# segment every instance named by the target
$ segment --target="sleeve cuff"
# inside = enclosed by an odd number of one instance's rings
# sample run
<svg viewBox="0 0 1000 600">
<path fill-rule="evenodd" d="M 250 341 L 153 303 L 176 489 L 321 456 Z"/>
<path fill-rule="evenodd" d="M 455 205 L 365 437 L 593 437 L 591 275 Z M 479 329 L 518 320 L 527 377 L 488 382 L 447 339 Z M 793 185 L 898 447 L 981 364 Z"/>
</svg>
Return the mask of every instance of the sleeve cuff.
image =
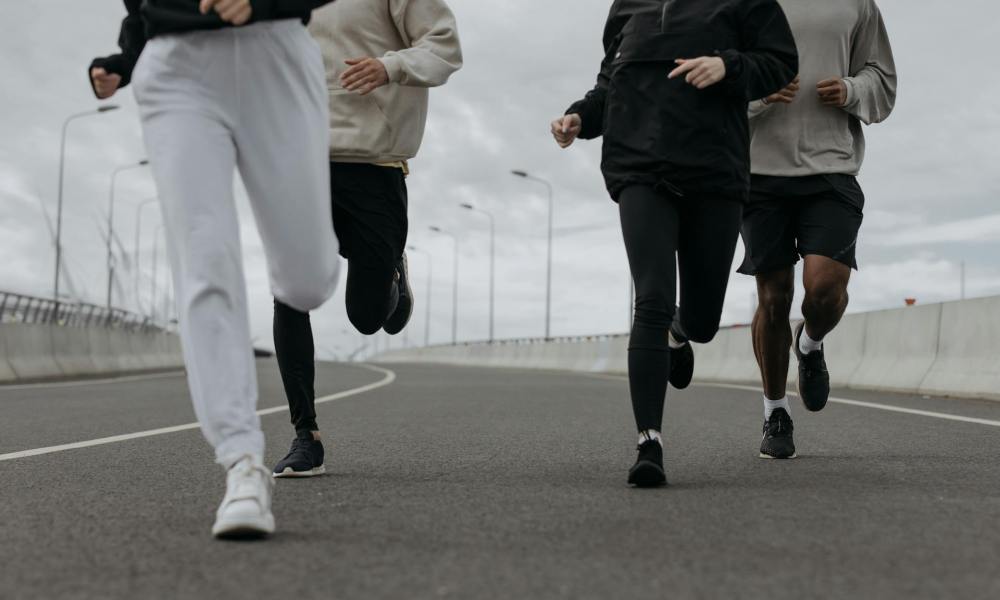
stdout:
<svg viewBox="0 0 1000 600">
<path fill-rule="evenodd" d="M 844 106 L 845 108 L 853 105 L 858 101 L 858 94 L 856 88 L 856 83 L 853 77 L 846 77 L 842 79 L 846 87 L 847 93 L 846 101 Z"/>
<path fill-rule="evenodd" d="M 402 83 L 404 72 L 401 58 L 393 53 L 390 53 L 378 59 L 382 63 L 385 68 L 389 78 L 389 81 L 393 83 Z"/>
</svg>

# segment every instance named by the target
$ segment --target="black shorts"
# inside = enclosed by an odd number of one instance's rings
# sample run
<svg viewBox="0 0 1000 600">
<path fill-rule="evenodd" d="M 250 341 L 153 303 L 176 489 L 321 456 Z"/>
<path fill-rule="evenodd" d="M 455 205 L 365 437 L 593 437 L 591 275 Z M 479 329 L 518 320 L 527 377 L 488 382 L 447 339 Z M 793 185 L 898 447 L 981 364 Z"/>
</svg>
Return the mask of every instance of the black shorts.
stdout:
<svg viewBox="0 0 1000 600">
<path fill-rule="evenodd" d="M 402 169 L 368 164 L 331 162 L 331 177 L 333 220 L 334 228 L 340 243 L 340 254 L 350 261 L 374 268 L 383 267 L 395 268 L 396 263 L 402 256 L 406 246 L 408 227 L 407 209 L 408 199 L 405 175 Z"/>
<path fill-rule="evenodd" d="M 744 262 L 738 270 L 741 274 L 754 275 L 783 269 L 796 265 L 800 256 L 817 255 L 828 257 L 857 270 L 856 249 L 858 235 L 863 218 L 864 194 L 854 176 L 835 174 L 803 177 L 776 177 L 756 175 L 752 177 L 750 200 L 745 207 L 741 232 L 746 250 Z"/>
</svg>

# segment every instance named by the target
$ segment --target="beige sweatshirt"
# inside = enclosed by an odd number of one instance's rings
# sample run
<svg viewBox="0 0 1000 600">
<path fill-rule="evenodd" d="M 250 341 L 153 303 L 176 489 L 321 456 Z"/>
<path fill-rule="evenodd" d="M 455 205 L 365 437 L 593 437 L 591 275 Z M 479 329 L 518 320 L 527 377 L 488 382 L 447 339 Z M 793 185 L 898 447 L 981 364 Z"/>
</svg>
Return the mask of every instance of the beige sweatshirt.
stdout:
<svg viewBox="0 0 1000 600">
<path fill-rule="evenodd" d="M 323 52 L 330 98 L 331 160 L 344 162 L 391 163 L 411 159 L 417 154 L 424 134 L 428 107 L 428 88 L 443 85 L 462 65 L 462 54 L 454 15 L 444 0 L 337 0 L 313 12 L 309 29 Z M 347 69 L 346 60 L 360 57 L 378 57 L 386 67 L 391 83 L 365 96 L 343 90 L 338 77 Z"/>
<path fill-rule="evenodd" d="M 790 23 L 799 51 L 801 88 L 792 104 L 764 104 L 759 101 L 750 103 L 751 145 L 751 170 L 755 175 L 802 176 L 818 174 L 858 174 L 864 158 L 865 140 L 861 125 L 881 122 L 889 116 L 895 104 L 897 80 L 892 50 L 883 20 L 874 0 L 778 0 Z M 847 105 L 842 108 L 823 106 L 815 89 L 818 82 L 833 77 L 844 77 L 848 93 Z"/>
</svg>

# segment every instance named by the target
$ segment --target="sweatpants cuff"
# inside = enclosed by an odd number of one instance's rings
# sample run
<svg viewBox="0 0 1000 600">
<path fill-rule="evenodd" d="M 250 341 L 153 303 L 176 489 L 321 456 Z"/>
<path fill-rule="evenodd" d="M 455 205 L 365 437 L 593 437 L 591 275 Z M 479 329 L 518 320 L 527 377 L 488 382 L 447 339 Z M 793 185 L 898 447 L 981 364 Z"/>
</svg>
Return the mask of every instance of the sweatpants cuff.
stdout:
<svg viewBox="0 0 1000 600">
<path fill-rule="evenodd" d="M 263 432 L 257 431 L 235 435 L 221 442 L 216 448 L 216 462 L 227 470 L 247 455 L 262 458 L 264 453 L 265 443 Z"/>
</svg>

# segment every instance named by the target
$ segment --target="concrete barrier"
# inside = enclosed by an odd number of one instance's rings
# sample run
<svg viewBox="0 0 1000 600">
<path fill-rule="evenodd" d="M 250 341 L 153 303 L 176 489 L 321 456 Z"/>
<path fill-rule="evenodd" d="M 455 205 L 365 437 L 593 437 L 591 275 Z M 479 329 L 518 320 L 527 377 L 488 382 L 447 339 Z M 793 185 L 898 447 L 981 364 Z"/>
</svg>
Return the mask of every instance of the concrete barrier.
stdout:
<svg viewBox="0 0 1000 600">
<path fill-rule="evenodd" d="M 53 350 L 51 333 L 48 326 L 15 323 L 3 325 L 2 329 L 6 344 L 7 352 L 7 361 L 16 374 L 18 379 L 30 379 L 61 376 L 62 372 L 55 360 Z"/>
<path fill-rule="evenodd" d="M 941 304 L 935 304 L 898 310 L 892 310 L 870 313 L 866 320 L 864 349 L 861 363 L 848 382 L 848 387 L 907 392 L 918 391 L 937 356 L 938 338 L 940 328 Z"/>
<path fill-rule="evenodd" d="M 833 386 L 929 394 L 969 396 L 1000 399 L 1000 297 L 922 306 L 848 315 L 826 341 L 827 360 Z M 627 335 L 542 341 L 538 340 L 444 346 L 394 351 L 378 356 L 377 360 L 389 362 L 431 362 L 500 367 L 556 369 L 623 373 L 627 371 Z M 759 372 L 754 355 L 749 326 L 723 328 L 711 344 L 695 346 L 696 359 L 695 378 L 704 381 L 747 382 L 759 385 Z M 792 359 L 789 371 L 789 382 L 794 384 L 798 374 Z"/>
<path fill-rule="evenodd" d="M 73 376 L 90 375 L 97 372 L 95 364 L 92 358 L 89 337 L 83 329 L 67 327 L 49 326 L 47 328 L 51 337 L 53 357 L 60 370 L 60 374 L 64 376 Z"/>
<path fill-rule="evenodd" d="M 0 382 L 66 377 L 105 375 L 142 370 L 152 370 L 183 367 L 183 361 L 178 338 L 173 334 L 111 329 L 103 327 L 65 327 L 42 324 L 7 323 L 0 325 Z"/>
<path fill-rule="evenodd" d="M 17 376 L 16 373 L 10 365 L 7 359 L 6 337 L 0 334 L 0 382 L 6 382 L 15 380 Z M 0 332 L 2 330 L 3 325 L 0 325 Z"/>
<path fill-rule="evenodd" d="M 927 394 L 952 394 L 965 396 L 994 397 L 1000 394 L 1000 298 L 985 298 L 959 303 L 955 302 L 942 305 L 939 342 L 937 357 L 920 386 L 920 392 Z"/>
</svg>

